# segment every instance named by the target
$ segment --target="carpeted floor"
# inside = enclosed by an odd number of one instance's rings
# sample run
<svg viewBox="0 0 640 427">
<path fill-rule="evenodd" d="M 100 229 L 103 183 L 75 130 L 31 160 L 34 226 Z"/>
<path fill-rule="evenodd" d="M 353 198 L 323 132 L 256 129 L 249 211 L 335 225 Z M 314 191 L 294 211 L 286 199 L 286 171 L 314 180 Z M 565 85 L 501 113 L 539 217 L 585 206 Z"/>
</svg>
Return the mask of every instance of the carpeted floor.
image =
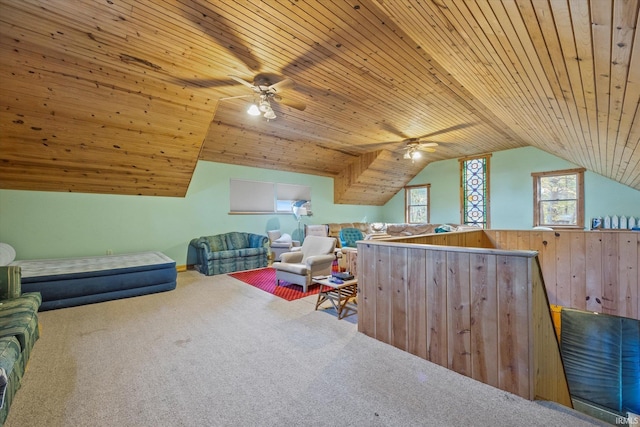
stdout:
<svg viewBox="0 0 640 427">
<path fill-rule="evenodd" d="M 570 426 L 603 425 L 599 422 L 571 411 L 531 402 L 447 370 L 357 332 L 357 324 L 336 318 L 332 310 L 314 311 L 315 295 L 289 302 L 224 275 L 207 277 L 193 271 L 178 274 L 178 285 L 175 291 L 40 313 L 42 336 L 36 344 L 22 385 L 11 408 L 6 427 L 119 426 L 153 427 L 176 426 L 480 426 Z"/>
<path fill-rule="evenodd" d="M 275 269 L 269 267 L 259 269 L 230 273 L 229 276 L 269 293 L 275 295 L 288 301 L 292 301 L 298 299 L 311 295 L 318 295 L 320 286 L 315 285 L 308 287 L 308 292 L 304 293 L 302 286 L 285 282 L 281 282 L 280 286 L 276 286 L 276 276 Z"/>
</svg>

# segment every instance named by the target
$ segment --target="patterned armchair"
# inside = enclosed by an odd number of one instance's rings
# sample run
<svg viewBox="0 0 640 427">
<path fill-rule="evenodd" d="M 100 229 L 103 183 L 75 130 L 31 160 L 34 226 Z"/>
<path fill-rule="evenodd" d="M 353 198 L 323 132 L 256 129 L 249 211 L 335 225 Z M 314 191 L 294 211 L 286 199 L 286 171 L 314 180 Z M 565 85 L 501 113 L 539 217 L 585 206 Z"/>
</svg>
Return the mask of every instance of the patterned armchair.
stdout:
<svg viewBox="0 0 640 427">
<path fill-rule="evenodd" d="M 192 240 L 189 245 L 196 249 L 197 258 L 196 269 L 206 275 L 224 274 L 239 271 L 265 267 L 268 263 L 268 236 L 244 232 L 230 232 L 211 236 L 205 236 Z"/>
</svg>

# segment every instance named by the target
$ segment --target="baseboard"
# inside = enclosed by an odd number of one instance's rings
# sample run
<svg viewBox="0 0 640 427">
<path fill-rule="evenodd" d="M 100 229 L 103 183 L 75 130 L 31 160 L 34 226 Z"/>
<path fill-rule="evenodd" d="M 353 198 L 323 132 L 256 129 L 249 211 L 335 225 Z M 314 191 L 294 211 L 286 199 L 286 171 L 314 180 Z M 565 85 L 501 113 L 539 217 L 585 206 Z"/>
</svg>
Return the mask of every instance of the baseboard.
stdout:
<svg viewBox="0 0 640 427">
<path fill-rule="evenodd" d="M 176 265 L 176 268 L 177 272 L 183 272 L 187 271 L 187 265 Z"/>
</svg>

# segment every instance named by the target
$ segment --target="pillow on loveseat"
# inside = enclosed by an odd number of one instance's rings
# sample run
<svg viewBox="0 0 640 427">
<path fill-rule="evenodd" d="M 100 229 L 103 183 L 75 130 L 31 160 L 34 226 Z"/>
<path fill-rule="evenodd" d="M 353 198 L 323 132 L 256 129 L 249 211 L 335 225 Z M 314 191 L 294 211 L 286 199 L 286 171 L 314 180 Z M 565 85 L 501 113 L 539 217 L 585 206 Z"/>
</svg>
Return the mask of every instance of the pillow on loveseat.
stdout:
<svg viewBox="0 0 640 427">
<path fill-rule="evenodd" d="M 15 260 L 16 255 L 16 251 L 11 245 L 4 243 L 0 243 L 0 266 L 6 266 Z"/>
</svg>

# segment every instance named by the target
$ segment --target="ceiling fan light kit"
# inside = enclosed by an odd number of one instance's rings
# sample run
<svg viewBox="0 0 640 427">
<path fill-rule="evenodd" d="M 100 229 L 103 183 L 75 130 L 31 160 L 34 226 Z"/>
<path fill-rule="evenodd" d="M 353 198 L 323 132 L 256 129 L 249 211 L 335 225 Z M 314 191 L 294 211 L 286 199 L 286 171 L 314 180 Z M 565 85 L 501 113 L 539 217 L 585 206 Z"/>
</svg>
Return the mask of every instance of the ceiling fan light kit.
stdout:
<svg viewBox="0 0 640 427">
<path fill-rule="evenodd" d="M 277 118 L 273 110 L 270 109 L 264 113 L 263 117 L 268 120 L 272 120 L 276 118 Z"/>
<path fill-rule="evenodd" d="M 405 159 L 409 159 L 413 162 L 412 163 L 421 158 L 422 158 L 422 155 L 417 147 L 409 147 L 405 153 L 403 157 Z"/>
<path fill-rule="evenodd" d="M 435 147 L 439 145 L 434 142 L 423 142 L 417 139 L 409 139 L 404 141 L 406 145 L 404 148 L 405 152 L 403 158 L 405 159 L 409 159 L 413 162 L 422 158 L 422 154 L 421 151 L 433 152 L 436 150 L 432 147 Z"/>
<path fill-rule="evenodd" d="M 259 110 L 264 113 L 272 109 L 269 102 L 264 95 L 263 97 L 262 95 L 259 105 Z"/>
<path fill-rule="evenodd" d="M 306 104 L 283 99 L 280 94 L 286 89 L 294 87 L 295 85 L 294 81 L 288 77 L 276 83 L 272 84 L 263 76 L 259 75 L 254 78 L 254 83 L 250 83 L 236 76 L 228 75 L 231 79 L 251 89 L 255 93 L 252 95 L 243 95 L 230 97 L 225 99 L 240 98 L 254 96 L 254 101 L 247 111 L 248 115 L 257 116 L 262 115 L 268 121 L 278 118 L 277 117 L 271 105 L 271 100 L 282 103 L 296 109 L 302 111 L 306 108 Z M 255 95 L 260 95 L 260 102 L 255 102 Z"/>
<path fill-rule="evenodd" d="M 261 113 L 257 105 L 255 104 L 251 104 L 247 111 L 248 114 L 254 116 L 259 116 Z"/>
</svg>

